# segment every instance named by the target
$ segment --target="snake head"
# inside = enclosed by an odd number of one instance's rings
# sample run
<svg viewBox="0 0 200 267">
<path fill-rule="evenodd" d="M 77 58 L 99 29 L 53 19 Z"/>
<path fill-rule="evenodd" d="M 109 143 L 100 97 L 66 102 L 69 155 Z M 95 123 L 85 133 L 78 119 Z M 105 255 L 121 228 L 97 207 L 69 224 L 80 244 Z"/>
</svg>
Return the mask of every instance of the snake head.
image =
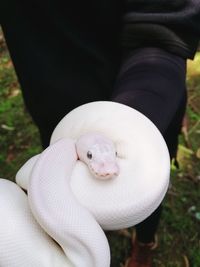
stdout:
<svg viewBox="0 0 200 267">
<path fill-rule="evenodd" d="M 91 172 L 96 178 L 103 179 L 107 179 L 112 178 L 118 176 L 119 172 L 119 167 L 117 163 L 116 156 L 116 154 L 112 146 L 111 146 L 107 144 L 95 144 L 88 150 L 87 155 L 87 164 Z"/>
<path fill-rule="evenodd" d="M 119 175 L 119 166 L 117 162 L 117 155 L 114 144 L 111 140 L 101 134 L 95 133 L 89 133 L 80 137 L 78 141 L 77 142 L 77 151 L 79 159 L 83 161 L 88 167 L 90 171 L 93 176 L 99 179 L 104 179 L 102 180 L 113 178 Z"/>
</svg>

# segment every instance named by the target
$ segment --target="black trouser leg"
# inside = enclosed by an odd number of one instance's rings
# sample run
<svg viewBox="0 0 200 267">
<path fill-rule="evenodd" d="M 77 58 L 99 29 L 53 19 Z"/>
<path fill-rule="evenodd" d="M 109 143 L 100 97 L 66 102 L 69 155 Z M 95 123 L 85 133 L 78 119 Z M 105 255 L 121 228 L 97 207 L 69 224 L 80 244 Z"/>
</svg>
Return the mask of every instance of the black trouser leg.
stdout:
<svg viewBox="0 0 200 267">
<path fill-rule="evenodd" d="M 181 129 L 181 125 L 185 110 L 186 103 L 185 70 L 185 60 L 156 48 L 146 48 L 136 51 L 122 67 L 113 93 L 112 100 L 125 104 L 140 111 L 141 112 L 154 122 L 154 123 L 161 132 L 165 139 L 172 159 L 176 154 L 178 139 L 178 135 Z M 155 233 L 158 225 L 162 208 L 160 205 L 152 214 L 151 216 L 136 226 L 137 238 L 142 242 L 150 242 L 154 240 Z"/>
<path fill-rule="evenodd" d="M 3 15 L 1 23 L 6 40 L 15 68 L 22 90 L 23 95 L 26 106 L 34 121 L 38 127 L 41 135 L 42 143 L 44 147 L 48 146 L 51 134 L 58 122 L 70 111 L 80 105 L 88 102 L 100 100 L 107 100 L 112 90 L 118 67 L 120 55 L 118 39 L 120 19 L 117 12 L 111 5 L 107 8 L 100 4 L 103 14 L 100 10 L 88 11 L 88 15 L 79 7 L 74 3 L 67 1 L 43 1 L 21 2 L 17 0 L 10 1 L 12 8 L 8 7 L 9 0 L 2 7 L 1 12 Z M 102 25 L 97 23 L 95 28 L 95 22 L 91 23 L 90 16 L 94 14 L 95 18 L 95 12 L 99 12 L 100 16 L 105 20 Z M 113 11 L 111 19 L 109 10 Z M 104 24 L 108 20 L 108 25 Z M 115 7 L 115 0 L 113 4 Z M 80 23 L 76 20 L 79 19 Z"/>
</svg>

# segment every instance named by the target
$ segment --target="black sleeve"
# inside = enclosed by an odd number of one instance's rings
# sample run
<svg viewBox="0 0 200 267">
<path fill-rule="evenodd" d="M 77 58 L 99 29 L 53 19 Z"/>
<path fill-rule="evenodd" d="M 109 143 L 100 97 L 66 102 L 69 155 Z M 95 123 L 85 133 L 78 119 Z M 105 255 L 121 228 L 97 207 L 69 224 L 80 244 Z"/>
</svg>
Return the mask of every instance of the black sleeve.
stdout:
<svg viewBox="0 0 200 267">
<path fill-rule="evenodd" d="M 123 18 L 124 24 L 122 38 L 122 43 L 126 51 L 141 47 L 152 46 L 158 46 L 185 58 L 193 58 L 197 49 L 200 36 L 200 0 L 126 0 Z"/>
</svg>

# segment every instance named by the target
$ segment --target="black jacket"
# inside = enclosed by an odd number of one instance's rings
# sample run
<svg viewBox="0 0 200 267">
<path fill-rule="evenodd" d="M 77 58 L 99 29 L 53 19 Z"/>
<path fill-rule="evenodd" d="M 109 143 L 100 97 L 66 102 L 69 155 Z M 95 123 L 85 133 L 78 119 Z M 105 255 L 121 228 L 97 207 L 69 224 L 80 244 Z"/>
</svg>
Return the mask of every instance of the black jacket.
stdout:
<svg viewBox="0 0 200 267">
<path fill-rule="evenodd" d="M 143 46 L 159 46 L 184 57 L 193 58 L 197 48 L 200 35 L 200 0 L 126 0 L 125 12 L 124 13 L 123 45 L 127 48 L 131 49 Z"/>
<path fill-rule="evenodd" d="M 80 42 L 80 46 L 90 46 L 91 42 L 102 45 L 110 42 L 110 48 L 114 43 L 115 36 L 120 36 L 120 41 L 125 51 L 147 46 L 157 46 L 165 49 L 171 52 L 186 58 L 193 58 L 197 48 L 200 35 L 200 0 L 97 0 L 79 0 L 75 1 L 59 0 L 34 0 L 29 1 L 13 0 L 9 0 L 1 2 L 0 18 L 5 28 L 14 18 L 13 27 L 19 23 L 26 24 L 32 20 L 35 25 L 38 29 L 46 23 L 47 27 L 52 25 L 56 25 L 60 32 L 62 31 L 69 35 L 76 43 Z"/>
</svg>

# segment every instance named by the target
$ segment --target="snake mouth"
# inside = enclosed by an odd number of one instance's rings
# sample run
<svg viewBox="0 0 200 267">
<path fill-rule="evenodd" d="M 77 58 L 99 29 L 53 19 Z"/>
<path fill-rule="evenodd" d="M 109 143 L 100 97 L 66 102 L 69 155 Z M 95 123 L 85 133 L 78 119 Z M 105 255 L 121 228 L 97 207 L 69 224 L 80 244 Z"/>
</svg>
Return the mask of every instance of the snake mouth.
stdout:
<svg viewBox="0 0 200 267">
<path fill-rule="evenodd" d="M 112 178 L 116 178 L 114 177 L 118 176 L 118 172 L 117 170 L 114 172 L 101 172 L 101 173 L 95 170 L 92 166 L 93 165 L 89 165 L 89 168 L 91 172 L 94 177 L 99 179 L 104 180 Z"/>
</svg>

